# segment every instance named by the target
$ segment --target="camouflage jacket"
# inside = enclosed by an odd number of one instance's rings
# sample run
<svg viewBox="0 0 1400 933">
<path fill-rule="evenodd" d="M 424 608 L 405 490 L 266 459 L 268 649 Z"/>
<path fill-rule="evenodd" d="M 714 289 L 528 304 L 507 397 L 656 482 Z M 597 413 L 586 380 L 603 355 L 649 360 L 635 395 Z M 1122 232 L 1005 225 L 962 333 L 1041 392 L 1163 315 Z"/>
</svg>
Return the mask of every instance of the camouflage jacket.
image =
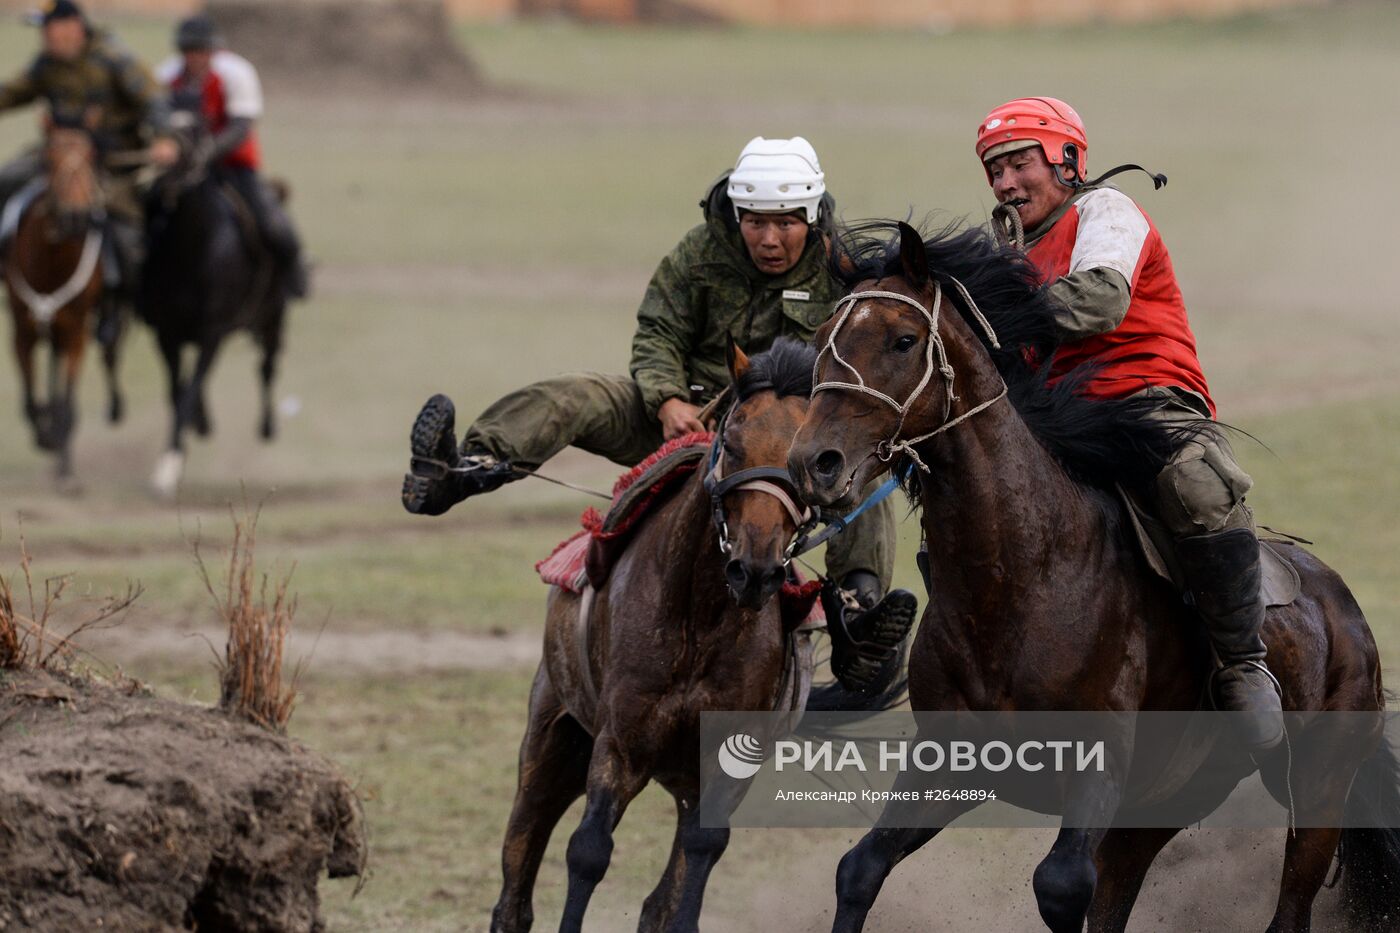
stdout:
<svg viewBox="0 0 1400 933">
<path fill-rule="evenodd" d="M 144 132 L 162 134 L 168 130 L 168 110 L 164 94 L 148 69 L 107 32 L 91 29 L 88 43 L 82 55 L 74 61 L 63 61 L 41 52 L 23 72 L 0 86 L 0 112 L 40 100 L 46 102 L 57 122 L 82 123 L 93 106 L 101 110 L 96 137 L 99 145 L 108 150 L 135 149 L 145 146 Z"/>
<path fill-rule="evenodd" d="M 827 272 L 824 239 L 830 233 L 835 206 L 829 194 L 823 200 L 823 218 L 813 230 L 800 261 L 781 277 L 762 273 L 748 257 L 726 189 L 727 173 L 714 184 L 701 204 L 706 222 L 692 229 L 659 265 L 650 282 L 638 312 L 638 326 L 633 340 L 630 373 L 640 388 L 644 404 L 653 418 L 662 403 L 673 397 L 690 398 L 690 385 L 703 386 L 702 398 L 711 398 L 727 385 L 726 340 L 731 333 L 745 353 L 763 352 L 780 335 L 810 342 L 815 332 L 830 316 L 841 287 Z"/>
</svg>

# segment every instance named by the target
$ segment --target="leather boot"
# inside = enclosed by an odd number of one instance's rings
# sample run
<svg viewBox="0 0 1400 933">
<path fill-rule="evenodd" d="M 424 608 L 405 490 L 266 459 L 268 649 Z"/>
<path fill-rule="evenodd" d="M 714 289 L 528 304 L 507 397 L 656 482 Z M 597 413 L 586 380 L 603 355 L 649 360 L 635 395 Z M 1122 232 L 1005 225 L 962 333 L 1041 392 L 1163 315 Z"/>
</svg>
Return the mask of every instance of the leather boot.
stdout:
<svg viewBox="0 0 1400 933">
<path fill-rule="evenodd" d="M 828 581 L 820 594 L 827 619 L 827 630 L 833 645 L 831 664 L 833 672 L 845 688 L 859 694 L 872 696 L 888 690 L 900 678 L 904 646 L 917 614 L 917 599 L 913 594 L 901 589 L 893 590 L 880 599 L 879 577 L 867 571 L 853 571 L 844 577 L 839 587 Z"/>
<path fill-rule="evenodd" d="M 522 476 L 509 462 L 497 458 L 485 450 L 458 452 L 454 433 L 455 409 L 449 397 L 439 394 L 433 396 L 426 402 L 415 420 L 410 436 L 411 456 L 410 471 L 405 475 L 400 499 L 406 510 L 414 514 L 439 515 L 470 496 L 491 491 Z"/>
<path fill-rule="evenodd" d="M 1261 576 L 1258 539 L 1251 529 L 1243 528 L 1177 539 L 1176 549 L 1190 591 L 1214 647 L 1219 665 L 1212 682 L 1216 704 L 1221 710 L 1251 715 L 1234 717 L 1238 722 L 1242 741 L 1252 753 L 1273 749 L 1283 739 L 1284 727 L 1279 684 L 1265 664 L 1266 648 L 1260 636 L 1265 610 L 1260 590 Z"/>
</svg>

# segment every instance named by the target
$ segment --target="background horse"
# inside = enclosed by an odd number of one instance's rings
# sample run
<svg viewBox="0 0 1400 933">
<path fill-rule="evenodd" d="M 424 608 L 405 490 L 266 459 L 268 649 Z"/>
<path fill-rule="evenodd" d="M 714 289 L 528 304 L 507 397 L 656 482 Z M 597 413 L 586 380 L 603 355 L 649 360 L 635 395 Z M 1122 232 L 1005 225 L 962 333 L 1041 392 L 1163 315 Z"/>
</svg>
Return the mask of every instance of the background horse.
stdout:
<svg viewBox="0 0 1400 933">
<path fill-rule="evenodd" d="M 915 710 L 1193 710 L 1203 698 L 1212 664 L 1200 622 L 1172 588 L 1153 575 L 1131 541 L 1122 508 L 1107 488 L 1156 476 L 1175 440 L 1146 418 L 1151 403 L 1090 401 L 1077 395 L 1073 377 L 1049 389 L 1034 361 L 1049 361 L 1054 350 L 1049 300 L 1023 256 L 996 248 L 977 230 L 924 239 L 902 223 L 897 237 L 853 236 L 840 246 L 847 284 L 869 290 L 819 331 L 818 392 L 791 449 L 789 466 L 804 500 L 838 506 L 890 462 L 920 464 L 913 486 L 921 509 L 933 591 L 909 657 L 910 697 Z M 1300 817 L 1286 841 L 1282 883 L 1270 933 L 1308 930 L 1312 904 L 1341 839 L 1346 901 L 1361 920 L 1400 917 L 1400 834 L 1395 829 L 1331 829 L 1343 824 L 1400 827 L 1400 771 L 1393 751 L 1379 738 L 1379 716 L 1353 717 L 1355 735 L 1304 728 L 1291 716 L 1289 741 L 1257 761 L 1268 790 Z M 1041 918 L 1055 931 L 1123 930 L 1150 863 L 1178 829 L 1102 829 L 1118 814 L 1123 825 L 1153 825 L 1151 810 L 1125 789 L 1131 777 L 1170 775 L 1165 795 L 1200 801 L 1199 817 L 1210 813 L 1257 764 L 1226 741 L 1192 767 L 1168 772 L 1171 743 L 1132 743 L 1130 735 L 1111 748 L 1108 771 L 1062 787 L 1062 830 L 1033 878 Z M 1383 698 L 1376 645 L 1359 608 L 1339 576 L 1305 550 L 1282 548 L 1302 580 L 1302 594 L 1288 606 L 1270 608 L 1264 631 L 1269 665 L 1282 683 L 1284 710 L 1379 711 Z M 889 870 L 976 803 L 953 800 L 927 806 L 912 823 L 924 828 L 874 828 L 845 856 L 838 871 L 836 930 L 859 930 Z"/>
<path fill-rule="evenodd" d="M 56 475 L 65 479 L 71 476 L 71 439 L 77 418 L 75 392 L 88 337 L 90 314 L 103 298 L 102 248 L 103 202 L 96 165 L 96 149 L 89 132 L 81 127 L 48 125 L 44 153 L 45 176 L 33 184 L 44 188 L 30 201 L 25 191 L 11 198 L 5 213 L 24 211 L 18 218 L 4 218 L 16 224 L 3 271 L 14 323 L 14 346 L 21 376 L 24 413 L 33 430 L 37 447 L 57 454 Z M 108 418 L 113 424 L 123 417 L 123 399 L 116 380 L 117 340 L 113 339 L 103 350 L 109 396 Z M 50 347 L 47 393 L 42 403 L 36 395 L 34 353 L 43 341 Z"/>
<path fill-rule="evenodd" d="M 259 242 L 252 221 L 208 166 L 209 137 L 198 117 L 182 110 L 182 160 L 153 184 L 146 201 L 147 252 L 138 305 L 142 316 L 153 329 L 168 373 L 173 422 L 168 449 L 158 462 L 151 480 L 155 491 L 166 498 L 174 494 L 184 469 L 184 432 L 192 427 L 201 438 L 213 429 L 204 394 L 205 382 L 225 338 L 239 329 L 248 331 L 261 350 L 260 374 L 262 410 L 259 432 L 264 441 L 273 439 L 276 429 L 272 391 L 281 344 L 286 306 L 285 290 L 271 257 Z M 193 369 L 187 372 L 183 357 L 188 344 L 197 349 Z"/>
<path fill-rule="evenodd" d="M 801 709 L 802 690 L 784 678 L 789 630 L 801 619 L 785 621 L 775 596 L 786 578 L 785 550 L 798 528 L 797 518 L 778 497 L 738 486 L 719 497 L 729 548 L 716 547 L 716 504 L 700 469 L 642 524 L 593 602 L 591 632 L 583 646 L 577 629 L 581 597 L 555 589 L 549 603 L 544 657 L 533 685 L 527 732 L 520 751 L 519 783 L 503 849 L 504 887 L 493 914 L 493 931 L 520 931 L 531 927 L 533 882 L 553 828 L 573 801 L 586 792 L 586 810 L 568 846 L 569 890 L 561 930 L 580 930 L 591 894 L 609 866 L 613 832 L 628 805 L 651 779 L 659 781 L 676 799 L 678 820 L 671 856 L 660 883 L 645 901 L 639 926 L 643 930 L 696 930 L 707 876 L 727 846 L 729 830 L 700 827 L 699 715 L 706 710 Z M 813 352 L 803 344 L 782 340 L 750 362 L 735 348 L 730 361 L 736 401 L 722 428 L 722 472 L 727 478 L 752 468 L 781 467 L 810 393 Z M 879 709 L 894 703 L 903 683 L 875 697 L 859 697 L 834 684 L 813 691 L 806 708 Z"/>
</svg>

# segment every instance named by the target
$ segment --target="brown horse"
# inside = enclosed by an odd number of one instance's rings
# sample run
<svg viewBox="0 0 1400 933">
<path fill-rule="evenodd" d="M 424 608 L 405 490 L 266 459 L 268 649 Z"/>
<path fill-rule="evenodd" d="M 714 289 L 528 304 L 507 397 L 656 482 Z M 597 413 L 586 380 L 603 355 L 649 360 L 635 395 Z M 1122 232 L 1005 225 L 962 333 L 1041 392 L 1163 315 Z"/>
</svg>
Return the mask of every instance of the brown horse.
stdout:
<svg viewBox="0 0 1400 933">
<path fill-rule="evenodd" d="M 872 224 L 838 245 L 847 284 L 858 290 L 818 334 L 817 392 L 790 450 L 790 470 L 806 502 L 838 507 L 888 464 L 913 463 L 933 592 L 909 656 L 910 698 L 915 710 L 1194 710 L 1203 695 L 1212 665 L 1200 622 L 1172 588 L 1155 577 L 1135 550 L 1111 482 L 1138 483 L 1162 467 L 1174 441 L 1144 417 L 1148 403 L 1091 401 L 1075 393 L 1073 379 L 1048 388 L 1038 362 L 1052 354 L 1051 305 L 1024 256 L 997 247 L 978 231 L 946 232 L 927 241 L 906 224 Z M 1286 839 L 1284 869 L 1271 933 L 1309 930 L 1312 903 L 1341 839 L 1347 903 L 1359 914 L 1400 918 L 1400 834 L 1394 829 L 1331 829 L 1346 823 L 1400 827 L 1395 753 L 1381 741 L 1379 716 L 1358 716 L 1355 735 L 1322 734 L 1290 717 L 1288 742 L 1256 762 L 1269 792 L 1301 817 Z M 1170 743 L 1137 743 L 1129 737 L 1110 751 L 1108 772 L 1066 784 L 1059 803 L 1063 829 L 1033 878 L 1041 918 L 1055 931 L 1122 931 L 1153 858 L 1179 830 L 1088 827 L 1153 825 L 1139 800 L 1124 792 L 1129 776 L 1176 775 L 1165 793 L 1207 800 L 1203 818 L 1257 767 L 1244 753 L 1221 742 L 1194 770 L 1168 772 Z M 1270 667 L 1281 681 L 1285 711 L 1378 711 L 1384 704 L 1376 643 L 1354 599 L 1338 575 L 1300 547 L 1284 548 L 1302 580 L 1302 594 L 1288 606 L 1269 609 L 1264 635 Z M 883 820 L 844 857 L 838 870 L 836 931 L 860 930 L 888 872 L 976 802 L 932 803 L 900 829 Z"/>
<path fill-rule="evenodd" d="M 807 405 L 814 352 L 803 344 L 782 340 L 750 362 L 736 347 L 730 352 L 735 402 L 719 433 L 724 479 L 740 481 L 707 490 L 702 468 L 642 525 L 593 601 L 591 630 L 582 646 L 577 628 L 582 597 L 555 589 L 549 602 L 544 657 L 532 688 L 528 728 L 520 751 L 519 782 L 503 851 L 504 886 L 492 918 L 492 931 L 526 931 L 533 921 L 532 894 L 536 874 L 554 826 L 574 800 L 587 793 L 586 812 L 567 849 L 569 884 L 561 930 L 580 930 L 591 894 L 610 864 L 613 832 L 629 803 L 654 778 L 676 799 L 678 821 L 671 856 L 660 883 L 644 902 L 641 930 L 696 930 L 707 876 L 727 846 L 729 831 L 699 826 L 701 711 L 801 709 L 806 682 L 784 678 L 790 638 L 775 596 L 785 579 L 786 550 L 798 528 L 793 511 L 803 507 L 743 485 L 745 472 L 786 486 L 785 453 Z M 856 697 L 835 684 L 813 692 L 808 708 L 882 708 L 894 696 Z"/>
<path fill-rule="evenodd" d="M 14 345 L 21 375 L 24 413 L 33 428 L 37 447 L 57 454 L 57 474 L 61 479 L 71 476 L 71 437 L 76 421 L 75 390 L 88 338 L 90 316 L 102 298 L 103 278 L 101 266 L 102 196 L 97 173 L 95 147 L 87 129 L 51 125 L 47 132 L 44 158 L 46 173 L 44 188 L 19 218 L 3 272 L 14 322 Z M 116 340 L 103 349 L 109 395 L 109 420 L 115 423 L 122 418 L 123 402 L 116 380 Z M 50 346 L 50 365 L 46 399 L 41 403 L 35 394 L 35 350 L 42 341 Z"/>
</svg>

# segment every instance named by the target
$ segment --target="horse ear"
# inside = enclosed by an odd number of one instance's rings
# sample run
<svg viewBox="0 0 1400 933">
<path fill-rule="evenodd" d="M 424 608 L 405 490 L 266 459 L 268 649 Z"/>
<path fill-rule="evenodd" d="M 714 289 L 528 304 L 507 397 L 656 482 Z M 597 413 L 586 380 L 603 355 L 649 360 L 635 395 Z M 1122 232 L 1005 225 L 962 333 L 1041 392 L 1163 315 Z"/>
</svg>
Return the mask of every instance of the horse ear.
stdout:
<svg viewBox="0 0 1400 933">
<path fill-rule="evenodd" d="M 750 365 L 750 360 L 730 334 L 727 339 L 726 348 L 726 361 L 732 379 L 735 384 L 748 372 Z"/>
<path fill-rule="evenodd" d="M 906 281 L 916 288 L 921 289 L 928 285 L 930 275 L 924 241 L 918 231 L 907 223 L 901 221 L 899 225 L 900 239 L 900 257 Z"/>
</svg>

